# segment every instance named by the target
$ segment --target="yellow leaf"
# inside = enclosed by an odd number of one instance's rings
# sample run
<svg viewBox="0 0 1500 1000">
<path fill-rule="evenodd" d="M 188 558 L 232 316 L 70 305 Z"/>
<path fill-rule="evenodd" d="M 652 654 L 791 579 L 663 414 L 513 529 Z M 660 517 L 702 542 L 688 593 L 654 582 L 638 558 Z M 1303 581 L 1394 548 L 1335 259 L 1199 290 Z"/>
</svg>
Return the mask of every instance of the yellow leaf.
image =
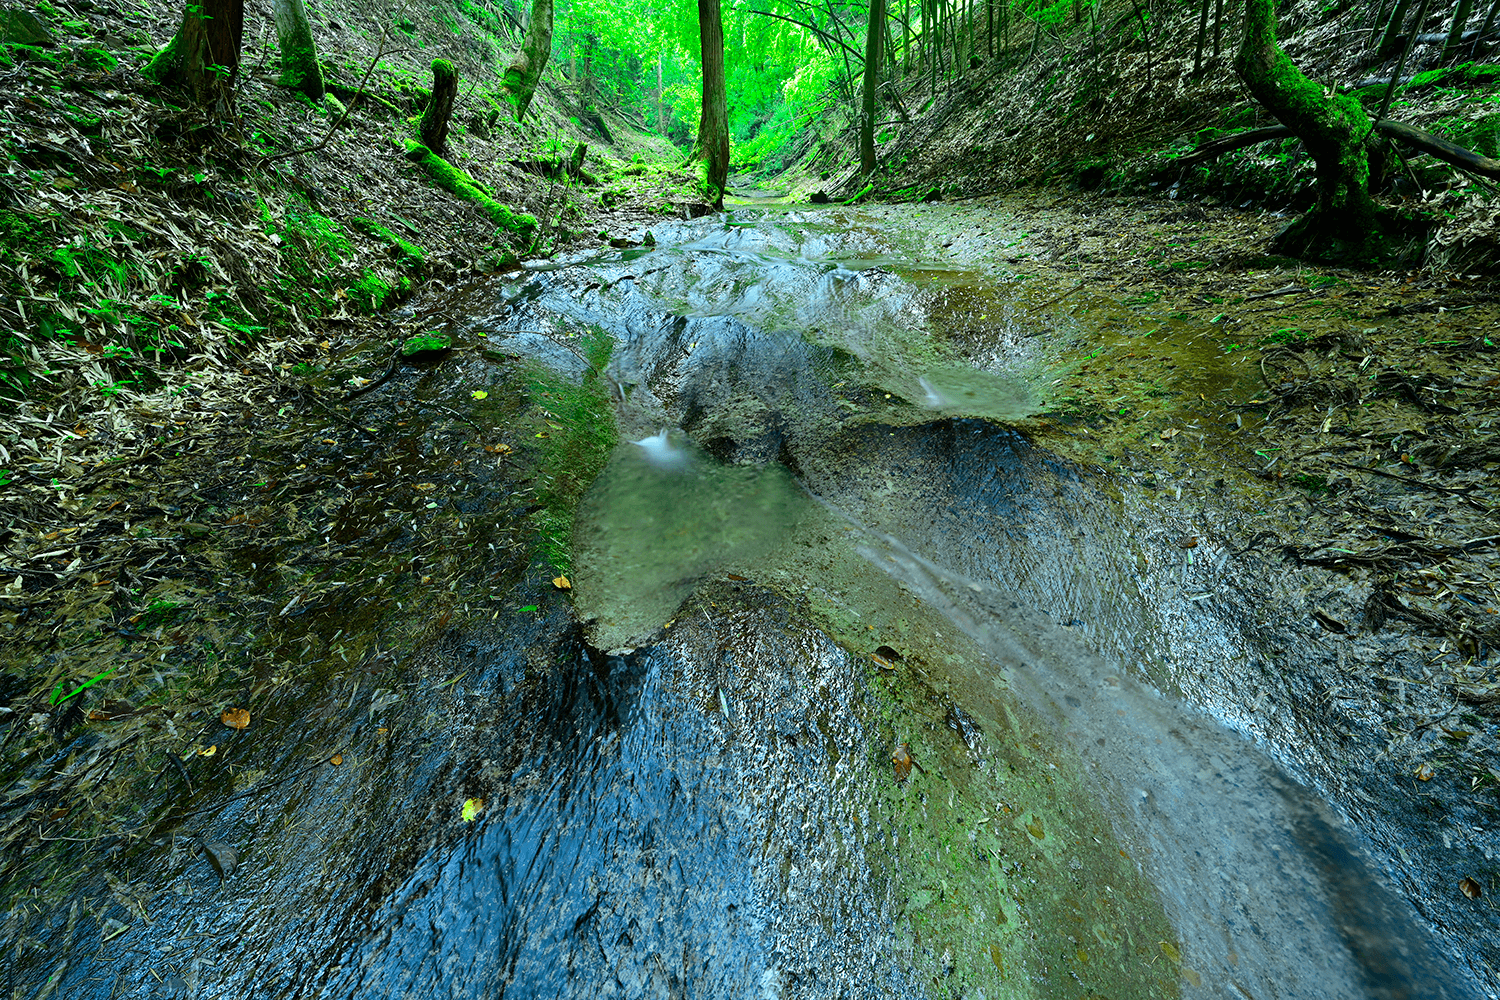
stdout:
<svg viewBox="0 0 1500 1000">
<path fill-rule="evenodd" d="M 222 713 L 221 719 L 224 725 L 237 730 L 244 730 L 250 725 L 250 714 L 247 709 L 239 708 L 229 708 Z"/>
<path fill-rule="evenodd" d="M 561 590 L 567 590 L 572 588 L 572 584 L 566 576 L 560 576 L 552 580 L 555 587 Z"/>
<path fill-rule="evenodd" d="M 472 398 L 476 400 L 482 400 L 488 397 L 488 392 L 483 390 L 475 390 L 471 392 Z"/>
<path fill-rule="evenodd" d="M 466 822 L 473 822 L 482 810 L 484 805 L 484 800 L 481 798 L 471 798 L 465 801 L 462 811 L 462 819 Z"/>
<path fill-rule="evenodd" d="M 199 749 L 197 752 L 199 756 L 206 757 L 210 757 L 214 756 L 217 750 L 217 745 L 212 745 L 205 748 Z"/>
</svg>

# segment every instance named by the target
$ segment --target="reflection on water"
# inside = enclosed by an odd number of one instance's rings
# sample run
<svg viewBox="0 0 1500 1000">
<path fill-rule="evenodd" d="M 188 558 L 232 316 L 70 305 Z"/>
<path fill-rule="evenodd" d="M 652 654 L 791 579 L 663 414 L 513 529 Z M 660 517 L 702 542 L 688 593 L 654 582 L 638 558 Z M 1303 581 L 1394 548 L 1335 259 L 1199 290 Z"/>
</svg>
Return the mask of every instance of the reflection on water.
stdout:
<svg viewBox="0 0 1500 1000">
<path fill-rule="evenodd" d="M 901 390 L 903 396 L 939 413 L 1005 420 L 1018 420 L 1036 414 L 1040 405 L 1033 392 L 1020 380 L 991 374 L 968 365 L 939 363 L 916 369 L 915 385 L 911 387 L 912 375 L 885 382 L 886 387 Z"/>
<path fill-rule="evenodd" d="M 781 543 L 808 510 L 808 500 L 782 467 L 722 466 L 678 431 L 665 431 L 620 447 L 587 495 L 577 515 L 574 537 L 574 598 L 582 619 L 596 619 L 594 641 L 605 649 L 635 645 L 666 622 L 707 573 L 756 559 Z"/>
</svg>

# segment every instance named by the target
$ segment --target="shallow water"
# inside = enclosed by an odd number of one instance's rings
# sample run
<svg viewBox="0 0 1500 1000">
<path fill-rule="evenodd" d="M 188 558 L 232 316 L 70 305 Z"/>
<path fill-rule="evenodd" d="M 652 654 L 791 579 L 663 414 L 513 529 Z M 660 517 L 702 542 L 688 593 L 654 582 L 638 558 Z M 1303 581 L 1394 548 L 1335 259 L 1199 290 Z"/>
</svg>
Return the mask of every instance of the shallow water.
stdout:
<svg viewBox="0 0 1500 1000">
<path fill-rule="evenodd" d="M 1106 487 L 1040 454 L 993 422 L 1034 414 L 1048 392 L 1020 331 L 998 322 L 954 339 L 951 290 L 964 288 L 970 317 L 1000 314 L 1004 290 L 981 274 L 896 266 L 898 242 L 853 218 L 835 232 L 787 213 L 761 229 L 703 226 L 682 243 L 631 262 L 633 274 L 579 308 L 542 295 L 537 306 L 603 326 L 621 340 L 613 373 L 635 390 L 626 406 L 678 422 L 722 459 L 785 464 L 820 504 L 816 514 L 786 518 L 786 544 L 740 551 L 726 534 L 722 567 L 828 599 L 827 621 L 848 641 L 855 621 L 880 634 L 890 619 L 878 605 L 892 599 L 849 564 L 855 553 L 972 639 L 973 651 L 943 664 L 951 684 L 995 681 L 1075 748 L 1122 842 L 1143 858 L 1178 936 L 1184 994 L 1337 997 L 1466 996 L 1472 993 L 1406 901 L 1391 890 L 1338 814 L 1283 768 L 1307 747 L 1279 747 L 1281 763 L 1217 721 L 1239 715 L 1237 705 L 1183 705 L 1154 691 L 1142 666 L 1154 660 L 1233 663 L 1251 659 L 1242 637 L 1227 629 L 1182 587 L 1160 604 L 1145 595 L 1161 583 L 1141 570 L 1142 550 L 1109 519 L 1120 510 Z M 1222 392 L 1242 379 L 1215 345 L 1194 355 L 1195 331 L 1182 331 L 1174 357 L 1189 363 L 1182 377 L 1195 391 Z M 601 537 L 632 545 L 622 523 L 604 526 L 588 503 L 580 514 L 580 567 L 599 557 Z M 666 535 L 651 542 L 660 563 L 693 568 L 710 543 L 694 533 L 680 559 Z M 612 468 L 595 488 L 601 498 L 630 490 Z M 664 622 L 674 595 L 692 588 L 686 576 L 651 609 Z M 582 585 L 581 607 L 607 602 Z M 775 332 L 784 324 L 803 332 L 797 341 Z M 989 371 L 970 362 L 985 353 L 996 362 Z M 1121 344 L 1140 339 L 1143 331 L 1122 329 Z M 676 324 L 665 338 L 651 328 Z"/>
<path fill-rule="evenodd" d="M 657 249 L 586 257 L 470 288 L 447 305 L 494 346 L 579 378 L 578 335 L 599 326 L 616 344 L 608 370 L 623 441 L 581 505 L 574 531 L 573 599 L 582 634 L 560 613 L 537 618 L 528 596 L 434 648 L 431 663 L 398 690 L 332 690 L 327 704 L 260 766 L 274 774 L 302 766 L 306 742 L 339 739 L 347 764 L 186 817 L 181 834 L 110 873 L 118 905 L 101 915 L 57 914 L 7 970 L 7 985 L 42 996 L 543 997 L 1471 997 L 1491 943 L 1434 931 L 1366 853 L 1378 811 L 1353 828 L 1312 784 L 1335 771 L 1290 680 L 1280 694 L 1245 696 L 1296 662 L 1254 642 L 1255 607 L 1217 577 L 1234 554 L 1170 549 L 1174 504 L 1047 452 L 1011 425 L 1058 406 L 1067 378 L 1087 365 L 1048 346 L 1098 321 L 1106 349 L 1158 348 L 1206 396 L 1245 378 L 1199 329 L 1139 328 L 1101 299 L 1051 320 L 1055 338 L 1034 337 L 1037 293 L 1001 274 L 914 255 L 915 240 L 856 213 L 741 209 L 731 217 L 657 226 Z M 240 871 L 220 881 L 185 838 L 236 845 Z M 129 934 L 104 940 L 94 920 L 130 922 Z"/>
</svg>

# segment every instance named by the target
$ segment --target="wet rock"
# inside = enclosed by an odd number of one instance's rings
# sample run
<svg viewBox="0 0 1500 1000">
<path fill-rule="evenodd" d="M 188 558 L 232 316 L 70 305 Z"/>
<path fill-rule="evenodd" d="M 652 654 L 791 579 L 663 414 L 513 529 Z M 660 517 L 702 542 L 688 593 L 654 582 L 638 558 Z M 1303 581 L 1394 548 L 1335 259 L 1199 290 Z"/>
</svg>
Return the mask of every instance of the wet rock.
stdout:
<svg viewBox="0 0 1500 1000">
<path fill-rule="evenodd" d="M 233 847 L 218 841 L 202 841 L 202 846 L 205 858 L 222 880 L 233 874 L 237 867 L 238 855 Z"/>
<path fill-rule="evenodd" d="M 410 337 L 402 345 L 399 352 L 403 361 L 413 364 L 435 360 L 451 349 L 453 342 L 452 336 L 442 331 L 434 330 L 421 335 Z"/>
</svg>

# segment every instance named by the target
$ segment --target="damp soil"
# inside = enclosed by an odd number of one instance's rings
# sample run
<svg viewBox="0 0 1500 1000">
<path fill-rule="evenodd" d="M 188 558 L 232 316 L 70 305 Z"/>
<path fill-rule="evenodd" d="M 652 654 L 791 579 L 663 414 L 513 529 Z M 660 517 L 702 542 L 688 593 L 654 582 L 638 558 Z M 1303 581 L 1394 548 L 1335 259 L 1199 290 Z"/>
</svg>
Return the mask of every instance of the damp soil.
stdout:
<svg viewBox="0 0 1500 1000">
<path fill-rule="evenodd" d="M 1269 788 L 1272 851 L 1323 859 L 1315 900 L 1366 899 L 1388 922 L 1340 944 L 1334 977 L 1392 997 L 1417 973 L 1460 997 L 1465 975 L 1495 988 L 1496 629 L 1497 308 L 1493 278 L 1316 270 L 1254 252 L 1282 219 L 1170 203 L 1045 195 L 938 205 L 790 210 L 759 196 L 721 218 L 653 225 L 653 246 L 576 258 L 417 299 L 410 310 L 453 320 L 458 350 L 351 401 L 332 380 L 272 379 L 259 398 L 182 407 L 142 455 L 85 472 L 65 491 L 19 480 L 4 573 L 6 988 L 63 996 L 182 995 L 211 986 L 281 982 L 292 995 L 357 995 L 377 981 L 415 996 L 439 977 L 460 992 L 672 994 L 690 982 L 715 996 L 747 981 L 798 995 L 938 995 L 974 989 L 1157 997 L 1276 980 L 1276 937 L 1208 929 L 1191 911 L 1233 912 L 1236 858 L 1163 877 L 1176 841 L 1223 823 L 1237 787 Z M 619 473 L 663 427 L 713 478 L 695 502 L 748 540 L 653 577 L 636 554 L 591 544 L 585 516 L 570 552 L 547 546 L 560 469 L 595 485 L 582 510 L 606 507 Z M 558 404 L 592 369 L 583 340 L 602 327 L 615 343 L 608 374 L 620 446 L 577 440 L 596 414 Z M 1139 782 L 1125 782 L 1133 738 L 1184 746 L 1143 756 Z M 1198 789 L 1168 773 L 1183 761 L 1232 776 Z M 1360 924 L 1329 901 L 1295 918 L 1332 927 Z M 1419 945 L 1393 968 L 1369 956 L 1410 931 Z M 713 526 L 673 526 L 684 546 L 713 551 Z M 759 540 L 756 518 L 788 525 L 775 547 Z M 1185 805 L 1200 794 L 1216 804 L 1190 823 Z M 378 372 L 384 347 L 348 359 Z M 1148 721 L 1104 731 L 1104 716 Z"/>
</svg>

